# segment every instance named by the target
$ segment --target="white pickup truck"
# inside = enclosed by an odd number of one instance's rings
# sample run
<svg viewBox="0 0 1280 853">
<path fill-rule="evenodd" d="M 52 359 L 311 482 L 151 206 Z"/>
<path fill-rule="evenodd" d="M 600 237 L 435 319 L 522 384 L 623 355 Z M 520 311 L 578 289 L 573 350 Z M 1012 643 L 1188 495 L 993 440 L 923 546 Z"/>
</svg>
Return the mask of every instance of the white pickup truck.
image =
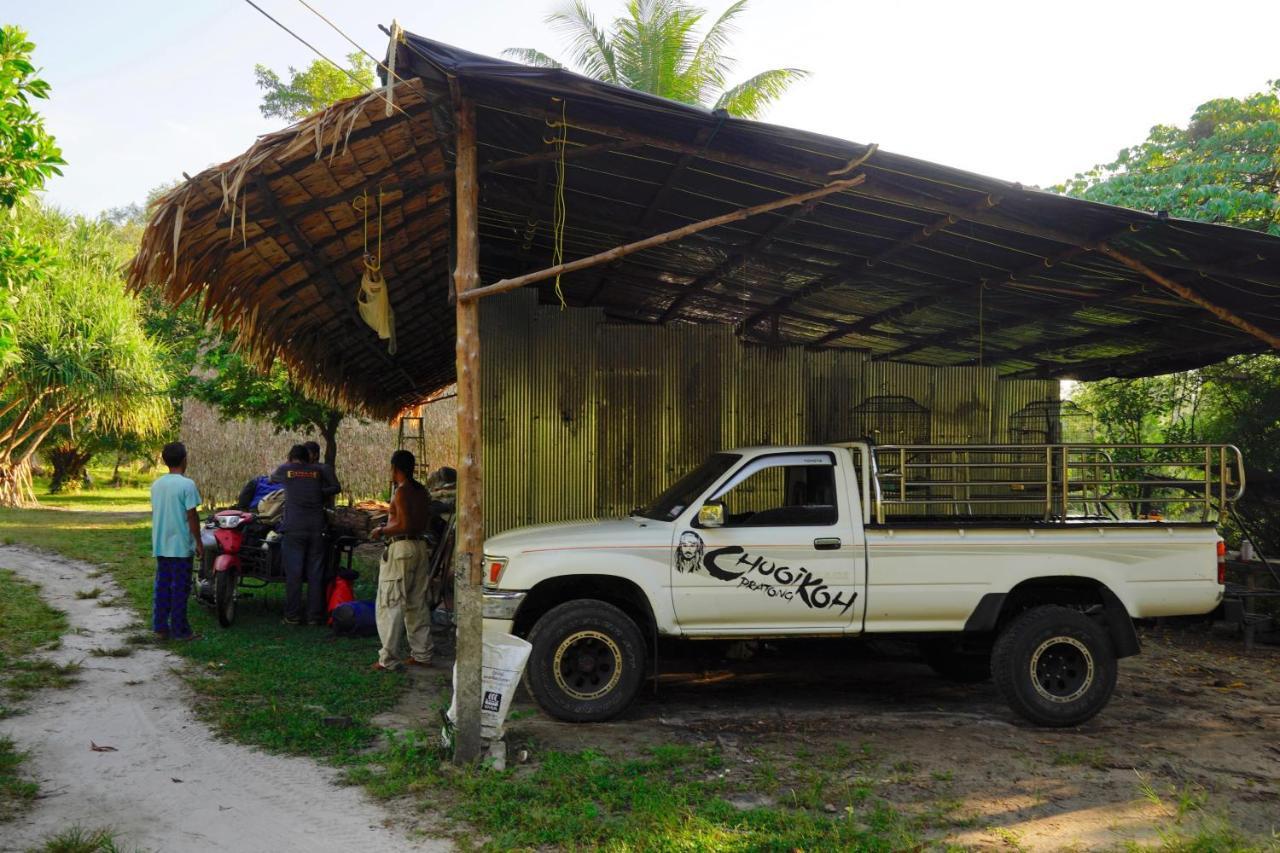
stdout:
<svg viewBox="0 0 1280 853">
<path fill-rule="evenodd" d="M 936 672 L 959 681 L 993 680 L 1013 710 L 1039 725 L 1062 726 L 1080 724 L 1104 708 L 1116 683 L 1118 658 L 1139 653 L 1133 619 L 1209 613 L 1223 600 L 1222 545 L 1214 520 L 1243 490 L 1243 465 L 1234 447 L 1217 445 L 1096 445 L 885 446 L 856 442 L 841 445 L 743 448 L 714 454 L 652 502 L 624 519 L 527 527 L 492 537 L 485 543 L 485 629 L 524 635 L 533 645 L 526 682 L 542 709 L 563 720 L 605 721 L 625 709 L 655 666 L 658 635 L 696 639 L 744 639 L 877 635 L 917 641 Z M 1170 516 L 1189 512 L 1195 520 L 1175 523 Z"/>
</svg>

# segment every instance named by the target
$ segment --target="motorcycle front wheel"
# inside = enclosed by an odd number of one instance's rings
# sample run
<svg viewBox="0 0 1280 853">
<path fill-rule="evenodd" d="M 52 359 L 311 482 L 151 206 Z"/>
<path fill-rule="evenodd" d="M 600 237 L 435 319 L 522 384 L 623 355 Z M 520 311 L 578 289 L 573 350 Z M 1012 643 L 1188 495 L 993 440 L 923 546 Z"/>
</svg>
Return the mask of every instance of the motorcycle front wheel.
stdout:
<svg viewBox="0 0 1280 853">
<path fill-rule="evenodd" d="M 230 627 L 234 619 L 235 611 L 236 573 L 232 571 L 215 572 L 214 589 L 215 608 L 220 626 L 224 628 Z"/>
</svg>

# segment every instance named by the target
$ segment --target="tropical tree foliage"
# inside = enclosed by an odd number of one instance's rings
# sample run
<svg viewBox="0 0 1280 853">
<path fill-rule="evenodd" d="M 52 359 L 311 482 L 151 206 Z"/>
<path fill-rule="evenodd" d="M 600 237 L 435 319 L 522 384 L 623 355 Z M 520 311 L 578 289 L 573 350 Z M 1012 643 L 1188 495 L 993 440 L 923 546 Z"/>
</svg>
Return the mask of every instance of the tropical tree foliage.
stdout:
<svg viewBox="0 0 1280 853">
<path fill-rule="evenodd" d="M 727 53 L 738 19 L 746 9 L 747 0 L 736 0 L 700 37 L 697 30 L 708 12 L 681 0 L 629 0 L 625 14 L 614 21 L 610 29 L 601 28 L 585 0 L 575 0 L 548 16 L 547 23 L 566 37 L 570 67 L 594 78 L 682 102 L 724 110 L 734 116 L 757 118 L 808 72 L 797 68 L 768 69 L 734 84 L 730 82 L 736 63 Z M 541 67 L 565 67 L 559 60 L 533 48 L 510 48 L 503 54 L 523 63 Z"/>
<path fill-rule="evenodd" d="M 48 98 L 49 85 L 38 77 L 30 58 L 35 48 L 21 29 L 7 25 L 0 28 L 0 212 L 11 208 L 31 192 L 41 188 L 49 177 L 61 173 L 58 167 L 64 163 L 59 149 L 46 130 L 42 118 L 33 110 L 32 101 Z M 12 218 L 5 217 L 0 224 L 0 371 L 14 358 L 14 296 L 38 277 L 44 258 L 42 253 L 23 239 Z"/>
<path fill-rule="evenodd" d="M 1156 126 L 1144 142 L 1121 151 L 1114 162 L 1096 166 L 1054 189 L 1069 195 L 1202 221 L 1216 222 L 1280 235 L 1280 81 L 1272 81 L 1265 90 L 1241 99 L 1219 98 L 1198 106 L 1186 127 Z M 1107 380 L 1079 385 L 1072 398 L 1097 416 L 1104 441 L 1223 442 L 1238 445 L 1244 453 L 1250 481 L 1247 502 L 1271 516 L 1269 507 L 1280 505 L 1280 357 L 1266 354 L 1239 356 L 1199 370 L 1134 380 Z M 1280 550 L 1280 516 L 1264 532 Z"/>
<path fill-rule="evenodd" d="M 46 130 L 42 118 L 33 110 L 32 101 L 49 97 L 48 83 L 39 78 L 30 58 L 35 47 L 20 28 L 7 25 L 0 28 L 0 206 L 11 207 L 30 191 L 41 188 L 50 176 L 61 173 L 59 166 L 65 163 L 53 138 Z"/>
<path fill-rule="evenodd" d="M 336 436 L 343 417 L 342 410 L 311 398 L 294 383 L 283 365 L 277 364 L 269 371 L 263 371 L 250 363 L 228 342 L 220 342 L 203 353 L 202 364 L 207 376 L 194 382 L 190 390 L 196 398 L 217 407 L 223 417 L 231 419 L 256 418 L 270 423 L 278 432 L 315 429 L 322 437 L 323 461 L 330 466 L 335 464 L 337 453 Z"/>
<path fill-rule="evenodd" d="M 1186 127 L 1156 125 L 1144 142 L 1121 151 L 1115 161 L 1092 168 L 1055 189 L 1061 192 L 1100 202 L 1149 211 L 1165 211 L 1174 216 L 1208 222 L 1219 222 L 1280 235 L 1280 81 L 1271 81 L 1266 89 L 1242 99 L 1218 98 L 1198 106 Z"/>
<path fill-rule="evenodd" d="M 302 71 L 289 67 L 287 84 L 276 72 L 261 64 L 255 66 L 256 84 L 265 92 L 260 110 L 265 117 L 297 121 L 342 99 L 366 92 L 374 86 L 374 63 L 360 52 L 353 52 L 347 56 L 348 68 L 344 70 L 318 58 Z"/>
<path fill-rule="evenodd" d="M 109 223 L 68 216 L 30 203 L 18 212 L 17 225 L 24 238 L 40 250 L 45 260 L 38 283 L 18 292 L 14 305 L 16 315 L 15 356 L 0 377 L 0 505 L 17 505 L 32 502 L 30 462 L 57 430 L 73 436 L 88 434 L 155 434 L 166 428 L 171 411 L 167 390 L 171 381 L 161 347 L 146 332 L 139 304 L 126 293 L 120 270 L 126 249 Z"/>
</svg>

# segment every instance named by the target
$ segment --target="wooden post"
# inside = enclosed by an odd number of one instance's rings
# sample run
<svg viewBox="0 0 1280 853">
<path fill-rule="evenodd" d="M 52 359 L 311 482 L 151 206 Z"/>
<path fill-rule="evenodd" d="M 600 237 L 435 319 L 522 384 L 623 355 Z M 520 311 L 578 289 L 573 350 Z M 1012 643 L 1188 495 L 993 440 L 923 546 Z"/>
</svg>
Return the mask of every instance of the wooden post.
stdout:
<svg viewBox="0 0 1280 853">
<path fill-rule="evenodd" d="M 456 299 L 456 355 L 458 444 L 455 602 L 457 617 L 456 671 L 457 722 L 454 761 L 459 764 L 476 761 L 481 753 L 481 727 L 480 722 L 483 627 L 482 614 L 483 502 L 481 456 L 479 302 Z M 456 162 L 455 166 L 456 242 L 455 292 L 460 296 L 479 285 L 477 146 L 474 103 L 467 97 L 456 99 Z"/>
</svg>

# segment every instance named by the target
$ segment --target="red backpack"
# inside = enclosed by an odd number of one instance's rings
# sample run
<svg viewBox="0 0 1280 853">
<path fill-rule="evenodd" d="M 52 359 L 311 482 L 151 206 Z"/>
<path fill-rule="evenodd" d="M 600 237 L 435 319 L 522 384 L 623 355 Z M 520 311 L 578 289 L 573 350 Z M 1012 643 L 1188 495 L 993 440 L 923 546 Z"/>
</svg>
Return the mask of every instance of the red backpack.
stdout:
<svg viewBox="0 0 1280 853">
<path fill-rule="evenodd" d="M 353 588 L 350 580 L 340 575 L 331 582 L 328 593 L 327 613 L 330 614 L 328 624 L 332 625 L 332 613 L 337 607 L 355 600 Z"/>
</svg>

